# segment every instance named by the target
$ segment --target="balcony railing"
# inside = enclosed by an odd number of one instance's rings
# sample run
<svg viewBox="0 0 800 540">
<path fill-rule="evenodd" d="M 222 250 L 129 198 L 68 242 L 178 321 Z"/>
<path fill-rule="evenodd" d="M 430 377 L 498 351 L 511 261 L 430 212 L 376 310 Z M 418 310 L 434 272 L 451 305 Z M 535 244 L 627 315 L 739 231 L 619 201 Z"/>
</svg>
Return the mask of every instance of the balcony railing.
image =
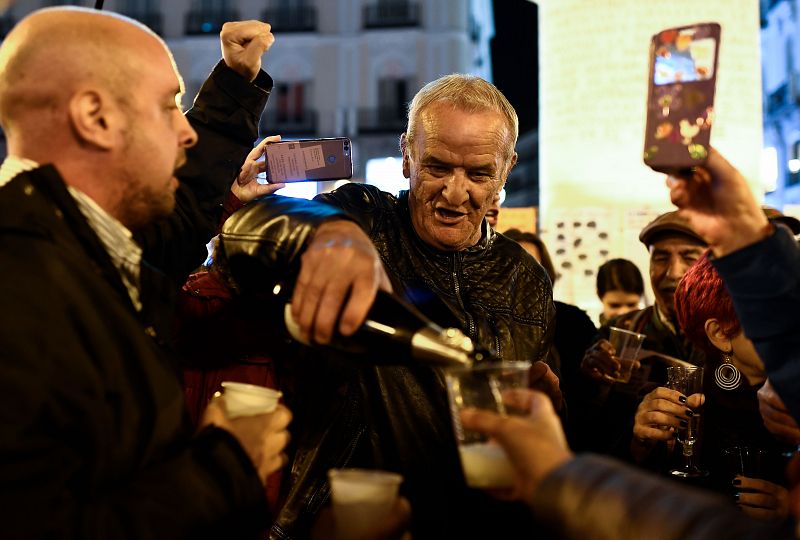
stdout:
<svg viewBox="0 0 800 540">
<path fill-rule="evenodd" d="M 394 108 L 374 108 L 370 109 L 358 109 L 358 129 L 360 133 L 383 133 L 394 132 L 398 133 L 403 132 L 406 128 L 407 121 L 405 113 Z"/>
<path fill-rule="evenodd" d="M 239 15 L 237 10 L 230 9 L 228 10 L 190 10 L 186 16 L 185 34 L 190 35 L 219 34 L 222 25 L 226 22 L 239 20 Z"/>
<path fill-rule="evenodd" d="M 132 12 L 130 13 L 125 13 L 125 15 L 140 22 L 148 27 L 156 33 L 160 35 L 163 33 L 163 18 L 161 13 L 157 12 L 148 12 L 138 13 Z"/>
<path fill-rule="evenodd" d="M 410 27 L 416 26 L 420 26 L 420 7 L 419 3 L 399 1 L 381 2 L 363 7 L 364 28 Z"/>
<path fill-rule="evenodd" d="M 317 112 L 309 109 L 305 109 L 291 113 L 267 108 L 262 115 L 259 126 L 259 131 L 262 136 L 276 135 L 315 135 L 317 128 Z"/>
<path fill-rule="evenodd" d="M 316 31 L 317 25 L 317 9 L 313 6 L 299 6 L 290 8 L 271 8 L 265 9 L 262 13 L 262 20 L 272 25 L 273 31 L 277 31 L 282 33 L 291 32 L 311 32 Z"/>
</svg>

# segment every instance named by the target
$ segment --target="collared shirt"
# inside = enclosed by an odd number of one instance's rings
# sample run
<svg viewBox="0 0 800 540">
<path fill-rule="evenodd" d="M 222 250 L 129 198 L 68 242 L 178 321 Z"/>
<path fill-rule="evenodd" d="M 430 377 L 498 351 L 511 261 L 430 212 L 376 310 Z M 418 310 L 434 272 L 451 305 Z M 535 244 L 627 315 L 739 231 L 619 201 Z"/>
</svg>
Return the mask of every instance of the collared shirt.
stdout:
<svg viewBox="0 0 800 540">
<path fill-rule="evenodd" d="M 66 186 L 90 226 L 97 235 L 111 258 L 113 264 L 118 270 L 132 302 L 137 311 L 141 311 L 142 306 L 140 298 L 140 267 L 142 255 L 142 250 L 135 242 L 130 231 L 120 222 L 103 210 L 96 202 L 83 192 L 71 186 Z M 14 156 L 8 156 L 0 166 L 0 188 L 6 184 L 19 174 L 38 168 L 39 164 L 31 160 Z"/>
<path fill-rule="evenodd" d="M 655 303 L 655 313 L 660 323 L 664 325 L 673 335 L 679 335 L 678 331 L 674 324 L 670 321 L 669 317 L 665 315 L 657 303 Z"/>
</svg>

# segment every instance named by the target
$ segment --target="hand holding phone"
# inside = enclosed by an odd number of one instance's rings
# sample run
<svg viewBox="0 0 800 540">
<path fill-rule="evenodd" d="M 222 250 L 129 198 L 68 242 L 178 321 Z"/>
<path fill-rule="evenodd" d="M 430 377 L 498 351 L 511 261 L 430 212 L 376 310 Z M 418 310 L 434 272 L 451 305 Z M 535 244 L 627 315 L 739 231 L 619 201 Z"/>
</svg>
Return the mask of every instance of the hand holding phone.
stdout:
<svg viewBox="0 0 800 540">
<path fill-rule="evenodd" d="M 653 169 L 668 173 L 690 168 L 704 163 L 708 155 L 711 127 L 713 122 L 715 89 L 720 32 L 720 25 L 716 23 L 699 23 L 694 25 L 665 29 L 652 37 L 650 48 L 650 68 L 644 155 L 644 162 Z"/>
<path fill-rule="evenodd" d="M 307 139 L 292 141 L 283 141 L 265 145 L 266 179 L 270 183 L 335 180 L 351 178 L 353 173 L 351 143 L 349 139 L 344 137 L 331 138 Z"/>
</svg>

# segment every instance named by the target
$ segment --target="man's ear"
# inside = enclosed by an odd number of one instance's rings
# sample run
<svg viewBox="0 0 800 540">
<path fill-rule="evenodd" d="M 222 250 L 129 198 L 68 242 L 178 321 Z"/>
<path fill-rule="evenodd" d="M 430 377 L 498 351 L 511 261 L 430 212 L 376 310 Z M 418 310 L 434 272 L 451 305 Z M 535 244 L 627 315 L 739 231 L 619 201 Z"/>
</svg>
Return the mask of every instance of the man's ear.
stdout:
<svg viewBox="0 0 800 540">
<path fill-rule="evenodd" d="M 720 351 L 726 353 L 730 353 L 732 349 L 730 338 L 725 335 L 717 319 L 712 318 L 707 320 L 705 323 L 704 328 L 706 335 L 711 343 Z"/>
<path fill-rule="evenodd" d="M 81 143 L 91 145 L 101 149 L 108 150 L 114 147 L 117 142 L 119 133 L 118 123 L 120 119 L 118 108 L 107 93 L 93 89 L 80 89 L 70 98 L 68 110 L 69 116 L 69 121 L 74 133 Z"/>
<path fill-rule="evenodd" d="M 508 175 L 516 164 L 518 160 L 518 156 L 517 152 L 513 152 L 513 153 L 509 161 L 509 164 L 506 172 L 505 177 L 503 180 L 504 184 L 507 177 Z"/>
<path fill-rule="evenodd" d="M 402 155 L 402 166 L 403 174 L 405 178 L 410 178 L 410 149 L 408 145 L 406 133 L 403 133 L 400 138 L 400 147 Z"/>
</svg>

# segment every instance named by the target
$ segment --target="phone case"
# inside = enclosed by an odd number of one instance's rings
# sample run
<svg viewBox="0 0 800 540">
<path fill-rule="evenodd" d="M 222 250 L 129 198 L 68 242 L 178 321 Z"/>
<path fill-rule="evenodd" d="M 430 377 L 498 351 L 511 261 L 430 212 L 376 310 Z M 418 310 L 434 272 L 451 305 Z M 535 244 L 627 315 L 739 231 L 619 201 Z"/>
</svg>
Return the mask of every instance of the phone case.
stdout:
<svg viewBox="0 0 800 540">
<path fill-rule="evenodd" d="M 694 25 L 665 29 L 652 37 L 650 49 L 650 69 L 644 154 L 644 162 L 653 169 L 668 173 L 702 164 L 707 158 L 714 113 L 714 99 L 720 32 L 720 25 L 716 23 L 700 23 Z"/>
<path fill-rule="evenodd" d="M 352 165 L 351 142 L 347 137 L 308 139 L 293 141 L 284 141 L 265 145 L 266 173 L 267 180 L 271 183 L 334 180 L 351 178 L 353 173 Z"/>
</svg>

